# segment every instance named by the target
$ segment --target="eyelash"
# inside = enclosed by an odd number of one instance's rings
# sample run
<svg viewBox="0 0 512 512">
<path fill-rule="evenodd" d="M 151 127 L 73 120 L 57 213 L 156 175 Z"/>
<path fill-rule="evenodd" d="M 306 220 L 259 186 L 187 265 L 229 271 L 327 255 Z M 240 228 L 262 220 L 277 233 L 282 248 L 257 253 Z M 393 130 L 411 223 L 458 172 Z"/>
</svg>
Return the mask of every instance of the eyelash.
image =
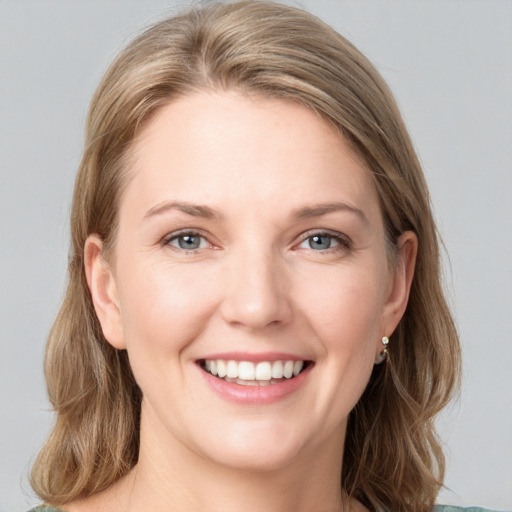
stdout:
<svg viewBox="0 0 512 512">
<path fill-rule="evenodd" d="M 169 246 L 178 251 L 188 254 L 194 254 L 205 248 L 214 248 L 213 244 L 210 243 L 207 238 L 197 231 L 187 230 L 171 233 L 162 240 L 162 246 Z M 313 249 L 313 247 L 303 248 L 309 251 L 322 254 L 330 254 L 338 252 L 344 252 L 351 249 L 351 241 L 346 236 L 336 232 L 324 231 L 311 231 L 302 235 L 300 242 L 294 248 L 299 248 L 302 244 L 315 237 L 322 238 L 327 238 L 331 241 L 334 240 L 337 245 L 318 250 Z M 172 242 L 186 237 L 192 237 L 201 239 L 199 248 L 189 249 L 172 245 Z M 201 247 L 205 241 L 208 247 Z"/>
<path fill-rule="evenodd" d="M 338 244 L 333 247 L 329 247 L 325 249 L 316 250 L 311 247 L 303 248 L 316 253 L 325 254 L 330 254 L 338 252 L 345 252 L 350 250 L 352 246 L 350 239 L 344 235 L 337 232 L 323 231 L 311 231 L 304 234 L 300 242 L 296 247 L 300 247 L 304 243 L 314 238 L 315 237 L 328 238 L 332 241 L 333 240 Z"/>
<path fill-rule="evenodd" d="M 206 242 L 208 248 L 212 248 L 214 246 L 208 241 L 209 240 L 198 231 L 186 230 L 181 231 L 172 233 L 165 237 L 162 241 L 162 246 L 168 246 L 178 251 L 183 252 L 186 254 L 194 254 L 205 247 L 200 247 L 192 249 L 189 249 L 172 245 L 172 242 L 181 239 L 179 238 L 191 237 L 198 238 Z"/>
</svg>

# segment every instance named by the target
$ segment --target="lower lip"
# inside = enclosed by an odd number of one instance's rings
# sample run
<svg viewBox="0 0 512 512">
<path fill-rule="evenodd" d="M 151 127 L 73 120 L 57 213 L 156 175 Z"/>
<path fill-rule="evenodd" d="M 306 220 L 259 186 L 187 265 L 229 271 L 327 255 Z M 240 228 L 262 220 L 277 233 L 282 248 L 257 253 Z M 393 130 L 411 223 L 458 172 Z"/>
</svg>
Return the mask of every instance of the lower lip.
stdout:
<svg viewBox="0 0 512 512">
<path fill-rule="evenodd" d="M 238 404 L 255 405 L 266 405 L 276 403 L 284 399 L 298 390 L 303 386 L 311 370 L 314 365 L 310 363 L 307 368 L 294 378 L 284 380 L 277 383 L 264 386 L 250 386 L 227 382 L 223 379 L 214 376 L 204 370 L 198 366 L 198 368 L 209 387 L 219 396 L 224 399 Z"/>
</svg>

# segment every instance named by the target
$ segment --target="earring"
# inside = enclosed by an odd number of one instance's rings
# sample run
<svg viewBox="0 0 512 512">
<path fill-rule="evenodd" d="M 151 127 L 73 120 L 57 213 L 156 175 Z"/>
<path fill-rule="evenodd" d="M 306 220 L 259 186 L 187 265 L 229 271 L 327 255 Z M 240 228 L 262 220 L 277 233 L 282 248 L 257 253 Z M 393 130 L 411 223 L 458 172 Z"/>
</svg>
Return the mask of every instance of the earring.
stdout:
<svg viewBox="0 0 512 512">
<path fill-rule="evenodd" d="M 375 364 L 381 364 L 387 358 L 388 350 L 389 338 L 385 336 L 383 336 L 381 341 L 382 341 L 383 348 L 380 354 L 376 357 L 375 362 Z"/>
</svg>

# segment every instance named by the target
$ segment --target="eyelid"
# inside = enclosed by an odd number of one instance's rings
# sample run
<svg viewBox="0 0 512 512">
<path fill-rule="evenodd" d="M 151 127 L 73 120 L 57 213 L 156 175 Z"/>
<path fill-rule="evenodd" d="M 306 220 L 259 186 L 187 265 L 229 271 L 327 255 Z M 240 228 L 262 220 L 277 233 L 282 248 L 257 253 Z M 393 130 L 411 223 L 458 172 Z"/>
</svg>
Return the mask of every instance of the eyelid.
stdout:
<svg viewBox="0 0 512 512">
<path fill-rule="evenodd" d="M 340 232 L 327 229 L 312 229 L 300 235 L 300 238 L 298 243 L 294 245 L 294 249 L 300 249 L 300 245 L 304 242 L 310 238 L 314 236 L 324 236 L 329 237 L 335 239 L 338 243 L 338 245 L 324 250 L 316 251 L 312 248 L 306 249 L 314 252 L 321 253 L 325 253 L 348 250 L 352 247 L 352 240 L 346 235 Z"/>
<path fill-rule="evenodd" d="M 192 253 L 197 252 L 206 248 L 213 249 L 220 248 L 210 240 L 210 236 L 204 233 L 201 229 L 193 228 L 184 228 L 169 233 L 162 237 L 160 244 L 163 246 L 167 246 L 183 253 Z M 319 253 L 326 253 L 340 251 L 346 251 L 352 247 L 352 240 L 346 235 L 340 232 L 327 229 L 312 229 L 300 234 L 298 242 L 294 244 L 293 249 L 300 249 L 301 244 L 313 236 L 323 236 L 335 239 L 338 243 L 333 247 L 323 250 L 305 249 Z M 190 250 L 175 247 L 169 243 L 179 237 L 187 235 L 196 236 L 207 241 L 208 247 L 204 247 Z"/>
<path fill-rule="evenodd" d="M 210 239 L 201 229 L 193 228 L 184 228 L 168 233 L 161 239 L 160 244 L 171 248 L 183 253 L 193 253 L 197 252 L 201 250 L 210 248 L 214 249 L 218 247 L 214 244 Z M 204 239 L 207 243 L 209 247 L 202 247 L 195 249 L 190 249 L 190 250 L 179 248 L 174 246 L 169 243 L 181 236 L 187 236 L 185 235 L 195 236 Z"/>
</svg>

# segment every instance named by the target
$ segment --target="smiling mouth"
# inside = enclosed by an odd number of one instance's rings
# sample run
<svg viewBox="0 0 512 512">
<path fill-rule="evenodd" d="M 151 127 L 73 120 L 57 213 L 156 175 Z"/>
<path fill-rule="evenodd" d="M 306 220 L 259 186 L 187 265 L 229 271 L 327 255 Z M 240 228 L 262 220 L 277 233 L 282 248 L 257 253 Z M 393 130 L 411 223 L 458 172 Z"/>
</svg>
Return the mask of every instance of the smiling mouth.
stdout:
<svg viewBox="0 0 512 512">
<path fill-rule="evenodd" d="M 199 361 L 199 364 L 204 371 L 214 376 L 227 382 L 247 386 L 266 386 L 278 383 L 295 378 L 311 364 L 311 361 L 298 360 L 264 361 L 256 363 L 249 361 L 221 360 L 212 360 L 204 359 Z"/>
</svg>

